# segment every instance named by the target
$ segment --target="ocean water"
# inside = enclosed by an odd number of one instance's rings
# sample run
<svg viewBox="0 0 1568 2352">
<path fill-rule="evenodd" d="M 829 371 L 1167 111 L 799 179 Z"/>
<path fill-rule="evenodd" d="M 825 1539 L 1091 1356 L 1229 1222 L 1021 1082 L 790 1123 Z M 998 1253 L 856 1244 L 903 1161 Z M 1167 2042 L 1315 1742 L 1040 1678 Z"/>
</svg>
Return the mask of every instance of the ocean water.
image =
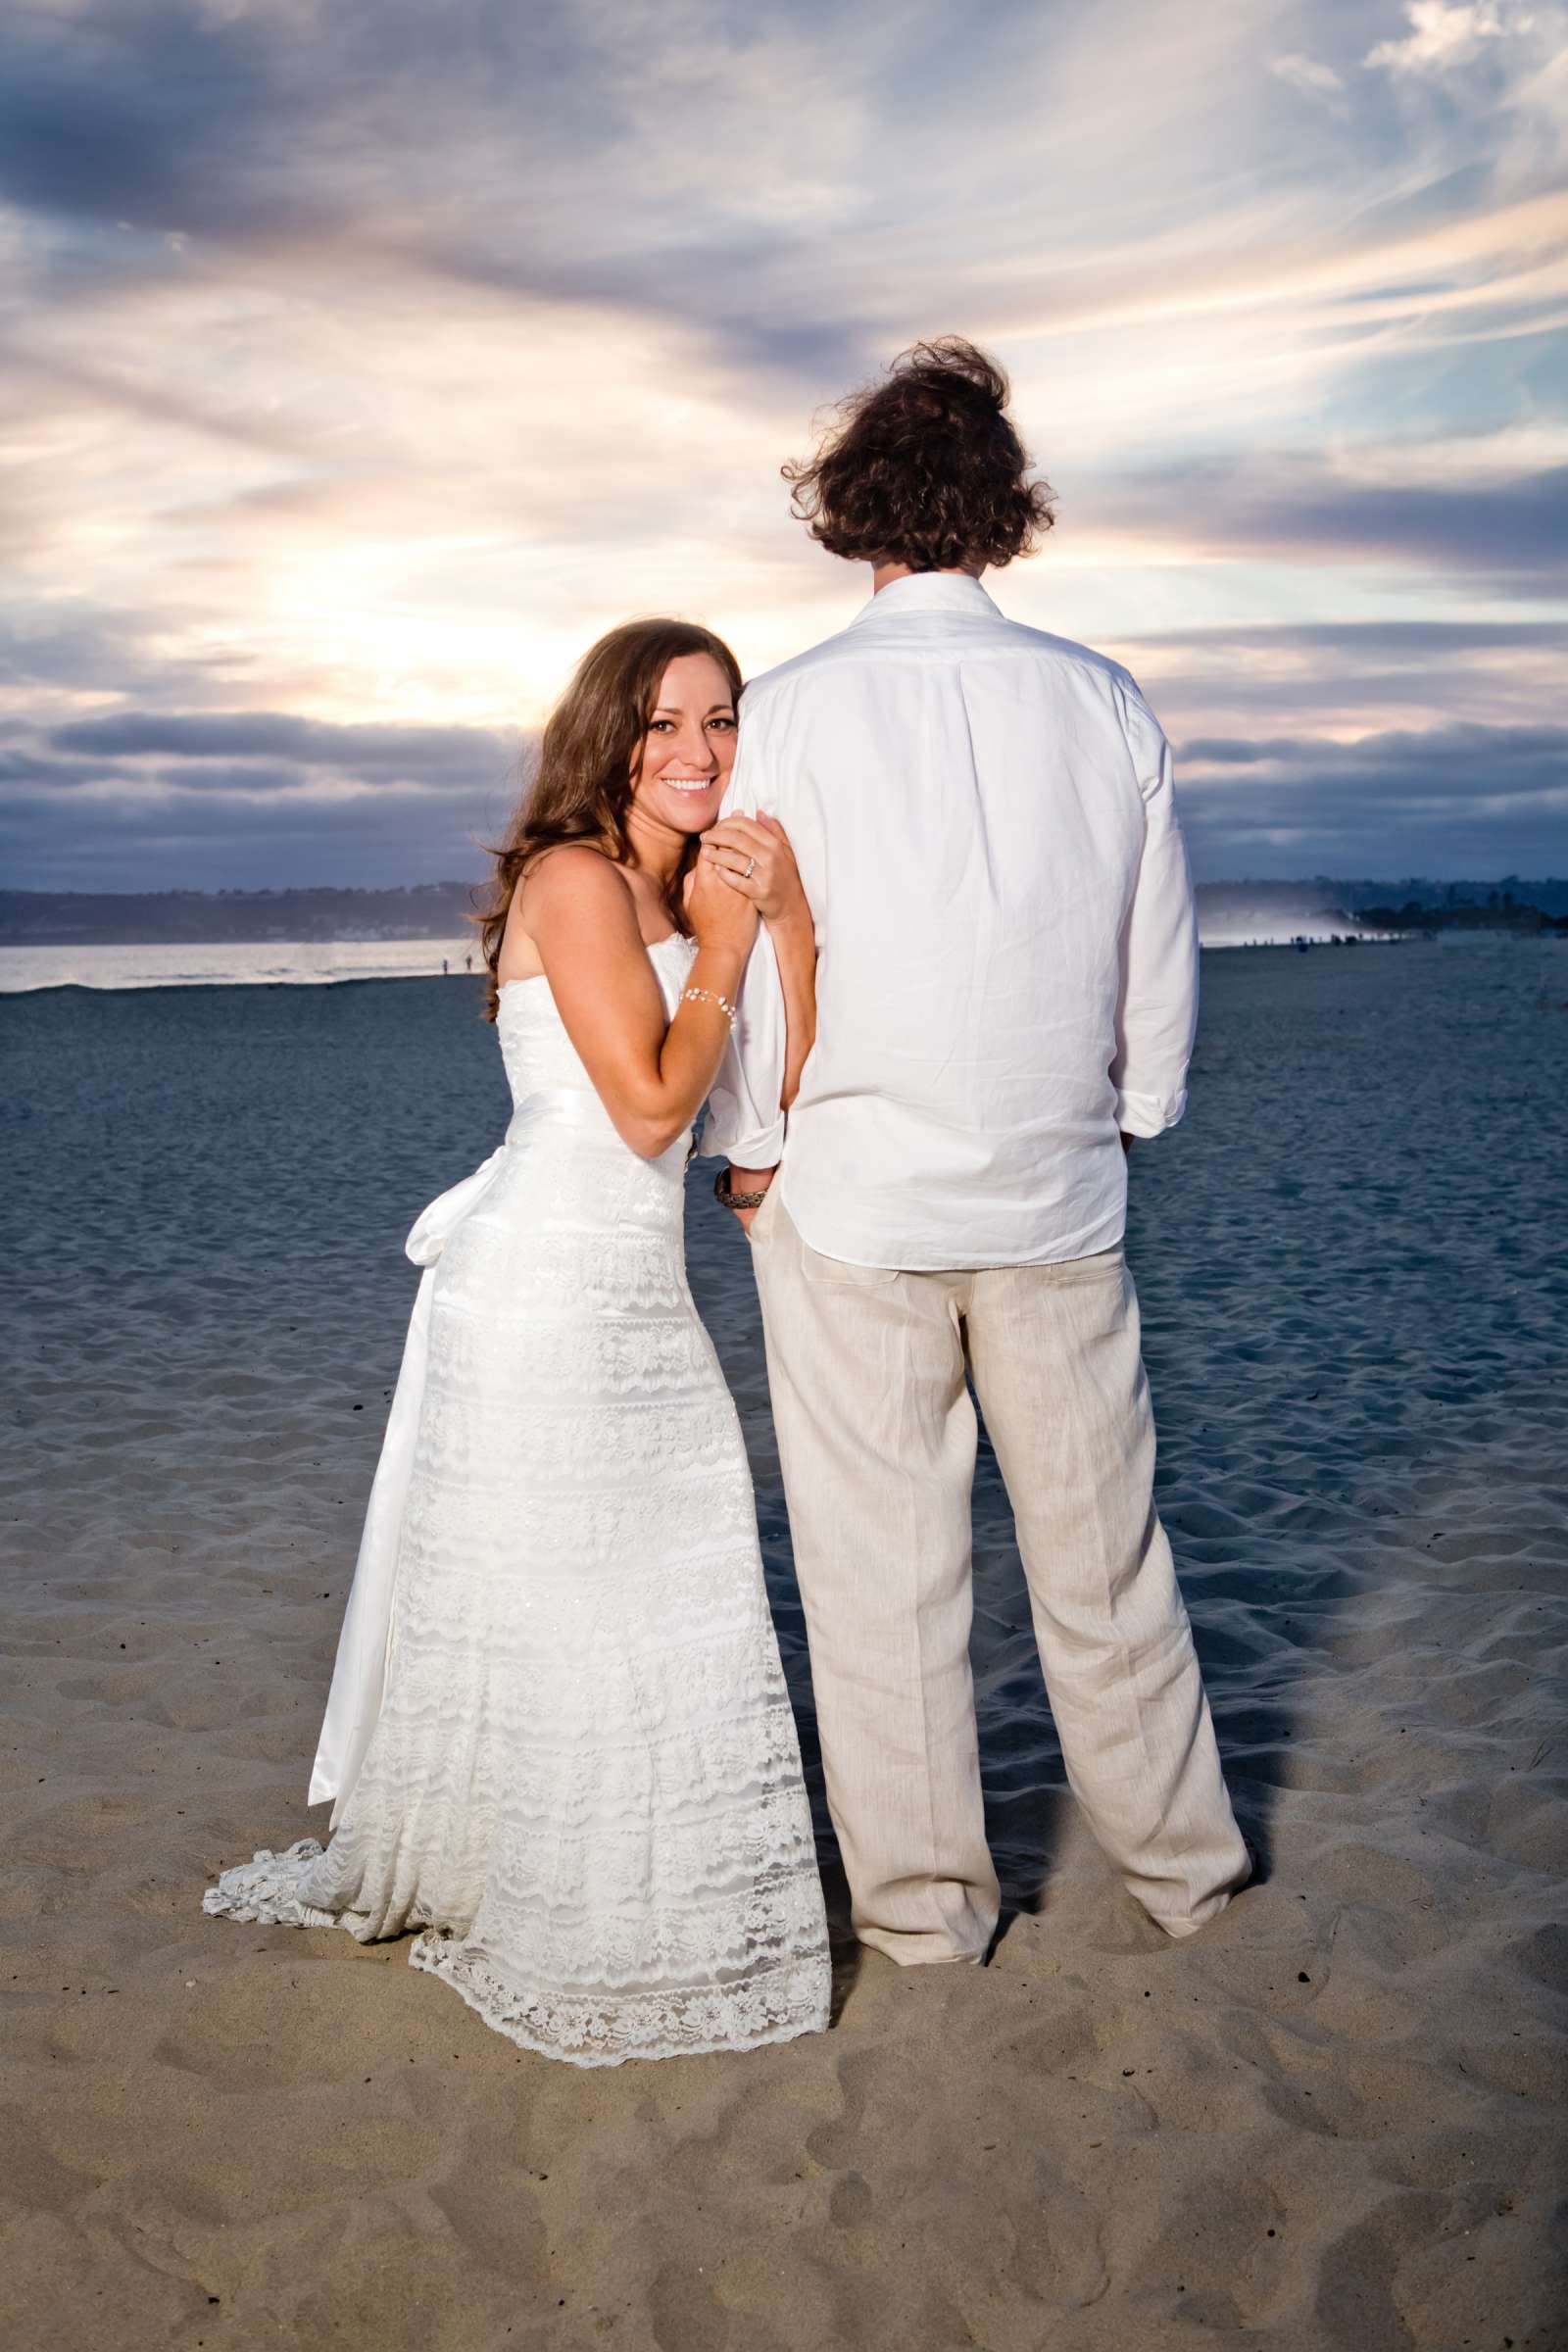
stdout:
<svg viewBox="0 0 1568 2352">
<path fill-rule="evenodd" d="M 472 938 L 319 942 L 234 942 L 60 947 L 0 947 L 0 995 L 74 986 L 107 991 L 154 987 L 316 984 L 355 980 L 438 977 L 478 968 L 478 954 Z"/>
<path fill-rule="evenodd" d="M 1393 1584 L 1403 1593 L 1402 1651 L 1478 1547 L 1497 1590 L 1476 1597 L 1510 1642 L 1527 1561 L 1560 1539 L 1568 1200 L 1568 943 L 1475 937 L 1460 950 L 1237 952 L 1208 959 L 1189 1118 L 1132 1157 L 1129 1236 L 1161 1437 L 1159 1484 L 1227 1755 L 1260 1822 L 1288 1771 L 1337 1788 L 1347 1766 L 1335 1721 L 1307 1734 L 1301 1689 L 1332 1682 L 1337 1642 Z M 0 1320 L 0 1383 L 17 1401 L 11 1485 L 0 1466 L 0 1507 L 21 1512 L 47 1492 L 100 1571 L 133 1554 L 177 1586 L 187 1552 L 205 1596 L 221 1529 L 269 1585 L 294 1555 L 318 1615 L 302 1713 L 276 1753 L 307 1762 L 363 1510 L 417 1278 L 402 1248 L 415 1215 L 495 1148 L 510 1104 L 478 975 L 386 987 L 64 989 L 0 999 L 0 1161 L 7 1169 L 8 1311 Z M 1010 1901 L 1033 1901 L 1062 1801 L 1061 1760 L 1043 1694 L 1007 1501 L 991 1449 L 982 1444 L 975 1492 L 975 1669 L 992 1834 Z M 757 1477 L 762 1544 L 788 1671 L 809 1735 L 804 1630 L 768 1406 L 757 1297 L 743 1236 L 711 1201 L 711 1162 L 691 1168 L 690 1278 L 739 1405 Z M 1501 1691 L 1455 1690 L 1468 1743 Z M 252 980 L 277 976 L 281 956 L 256 950 Z"/>
</svg>

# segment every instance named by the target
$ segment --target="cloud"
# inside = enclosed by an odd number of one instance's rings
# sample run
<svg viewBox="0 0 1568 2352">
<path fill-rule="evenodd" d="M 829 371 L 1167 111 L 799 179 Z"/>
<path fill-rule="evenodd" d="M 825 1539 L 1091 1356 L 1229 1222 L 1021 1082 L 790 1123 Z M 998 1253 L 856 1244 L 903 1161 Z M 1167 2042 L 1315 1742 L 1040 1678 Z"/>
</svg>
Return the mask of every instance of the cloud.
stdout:
<svg viewBox="0 0 1568 2352">
<path fill-rule="evenodd" d="M 1185 759 L 1198 768 L 1243 765 L 1292 773 L 1305 763 L 1359 784 L 1375 776 L 1394 779 L 1436 800 L 1469 799 L 1479 790 L 1493 798 L 1511 801 L 1522 792 L 1554 803 L 1568 790 L 1568 728 L 1548 726 L 1504 729 L 1458 725 L 1442 730 L 1397 732 L 1338 744 L 1306 737 L 1250 740 L 1196 739 L 1183 746 Z"/>
<path fill-rule="evenodd" d="M 482 729 L 326 723 L 276 712 L 179 712 L 126 709 L 98 718 L 69 721 L 30 737 L 22 729 L 0 752 L 0 857 L 9 875 L 32 888 L 223 887 L 314 879 L 396 883 L 481 875 L 485 843 L 496 839 L 515 802 L 529 746 L 520 734 Z"/>
<path fill-rule="evenodd" d="M 1500 38 L 1513 29 L 1530 30 L 1533 20 L 1527 11 L 1500 6 L 1500 0 L 1408 0 L 1404 12 L 1410 29 L 1402 39 L 1380 42 L 1367 53 L 1365 64 L 1396 74 L 1443 73 L 1468 61 L 1484 41 Z"/>
<path fill-rule="evenodd" d="M 488 867 L 483 849 L 507 814 L 505 802 L 460 809 L 450 799 L 394 786 L 377 797 L 373 810 L 359 797 L 338 801 L 281 791 L 266 799 L 250 793 L 196 792 L 65 797 L 45 786 L 0 791 L 0 862 L 14 886 L 39 890 L 138 890 L 288 887 L 303 883 L 398 887 L 415 880 L 479 881 Z"/>
<path fill-rule="evenodd" d="M 1316 872 L 1426 872 L 1440 877 L 1506 871 L 1544 873 L 1559 865 L 1568 803 L 1568 728 L 1456 725 L 1420 731 L 1400 730 L 1341 743 L 1318 737 L 1195 738 L 1177 746 L 1184 818 L 1199 878 L 1280 877 Z"/>
<path fill-rule="evenodd" d="M 1568 543 L 1568 465 L 1504 479 L 1466 480 L 1461 458 L 1448 481 L 1378 480 L 1374 456 L 1348 466 L 1309 455 L 1197 460 L 1178 473 L 1139 474 L 1102 482 L 1083 520 L 1087 534 L 1134 540 L 1150 559 L 1167 542 L 1174 560 L 1209 562 L 1260 557 L 1277 564 L 1432 567 L 1526 597 L 1560 578 L 1563 546 Z"/>
<path fill-rule="evenodd" d="M 1497 188 L 1559 177 L 1568 147 L 1568 11 L 1553 0 L 1406 0 L 1404 36 L 1376 43 L 1361 60 L 1366 78 L 1389 89 L 1399 111 L 1406 141 L 1419 152 L 1452 162 L 1465 145 L 1487 162 L 1489 177 Z"/>
<path fill-rule="evenodd" d="M 193 715 L 126 710 L 108 717 L 55 727 L 48 741 L 59 752 L 102 755 L 114 761 L 160 757 L 177 762 L 218 760 L 244 761 L 282 758 L 296 763 L 290 773 L 320 770 L 359 777 L 389 775 L 429 785 L 452 783 L 470 788 L 515 761 L 517 739 L 476 729 L 376 725 L 334 725 L 279 713 L 216 713 Z"/>
<path fill-rule="evenodd" d="M 300 881 L 399 884 L 445 878 L 477 880 L 515 797 L 521 748 L 480 731 L 317 727 L 266 712 L 220 720 L 189 714 L 126 713 L 120 718 L 54 729 L 46 743 L 0 752 L 0 852 L 9 872 L 31 888 L 257 887 Z M 1180 796 L 1200 879 L 1332 872 L 1469 874 L 1544 871 L 1558 863 L 1568 807 L 1568 727 L 1465 723 L 1382 730 L 1341 740 L 1317 731 L 1218 735 L 1182 729 L 1163 696 L 1158 705 L 1176 743 Z M 1558 630 L 1367 631 L 1237 632 L 1207 653 L 1217 668 L 1262 658 L 1278 676 L 1289 662 L 1320 674 L 1406 658 L 1433 666 L 1470 657 L 1559 659 L 1568 626 Z M 1147 682 L 1161 651 L 1194 668 L 1202 656 L 1193 640 L 1167 639 L 1129 649 Z"/>
<path fill-rule="evenodd" d="M 1309 98 L 1327 103 L 1342 113 L 1346 85 L 1342 76 L 1331 67 L 1299 53 L 1291 53 L 1271 59 L 1268 70 L 1274 77 Z"/>
<path fill-rule="evenodd" d="M 14 855 L 80 865 L 309 881 L 314 858 L 421 879 L 492 824 L 492 782 L 596 633 L 630 612 L 671 610 L 723 628 L 752 674 L 845 622 L 865 591 L 791 523 L 777 466 L 807 444 L 812 413 L 918 334 L 958 326 L 994 343 L 1015 378 L 1019 423 L 1062 496 L 1062 525 L 1038 564 L 998 584 L 1006 610 L 1147 660 L 1171 723 L 1203 740 L 1376 737 L 1414 724 L 1521 725 L 1555 707 L 1544 640 L 1312 639 L 1312 628 L 1553 619 L 1568 425 L 1551 362 L 1568 311 L 1558 1 L 1397 10 L 1309 12 L 1300 0 L 1183 13 L 1158 0 L 1000 0 L 959 20 L 937 0 L 850 16 L 820 0 L 583 0 L 571 9 L 431 10 L 415 0 L 53 0 L 0 17 L 0 423 L 8 448 L 0 665 Z"/>
<path fill-rule="evenodd" d="M 645 258 L 678 278 L 692 250 L 731 254 L 732 291 L 760 251 L 843 209 L 872 126 L 856 82 L 810 9 L 774 28 L 725 0 L 685 0 L 674 8 L 585 0 L 568 12 L 496 8 L 454 22 L 410 0 L 306 0 L 303 5 L 212 7 L 198 0 L 110 0 L 61 13 L 25 11 L 8 20 L 0 52 L 0 186 L 21 206 L 122 235 L 223 242 L 279 260 L 309 244 L 349 243 L 427 269 L 485 274 L 526 295 L 632 298 Z M 892 28 L 857 43 L 860 73 L 899 56 Z M 648 306 L 670 310 L 670 283 Z"/>
<path fill-rule="evenodd" d="M 1107 649 L 1132 668 L 1173 738 L 1246 733 L 1265 718 L 1277 733 L 1318 733 L 1341 741 L 1454 723 L 1498 726 L 1525 725 L 1558 705 L 1568 650 L 1568 621 L 1375 620 L 1358 622 L 1280 623 L 1176 630 L 1115 640 Z"/>
</svg>

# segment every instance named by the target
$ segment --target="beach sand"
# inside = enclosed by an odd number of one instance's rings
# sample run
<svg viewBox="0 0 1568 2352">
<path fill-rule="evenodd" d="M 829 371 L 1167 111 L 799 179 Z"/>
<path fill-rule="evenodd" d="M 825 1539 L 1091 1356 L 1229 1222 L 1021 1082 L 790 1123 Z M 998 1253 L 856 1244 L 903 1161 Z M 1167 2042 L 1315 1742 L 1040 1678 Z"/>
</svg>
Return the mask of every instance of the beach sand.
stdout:
<svg viewBox="0 0 1568 2352">
<path fill-rule="evenodd" d="M 0 1002 L 7 1179 L 5 1707 L 3 2334 L 25 2352 L 318 2344 L 452 2352 L 600 2347 L 1127 2352 L 1195 2345 L 1545 2352 L 1568 2341 L 1561 2235 L 1553 2242 L 1568 1959 L 1561 1703 L 1568 1407 L 1568 948 L 1542 942 L 1207 956 L 1204 1021 L 1187 1126 L 1135 1155 L 1132 1238 L 1161 1438 L 1161 1489 L 1239 1810 L 1267 1875 L 1198 1939 L 1168 1943 L 1118 1889 L 1064 1792 L 1003 1495 L 988 1458 L 978 1488 L 976 1665 L 994 1836 L 1013 1914 L 989 1970 L 905 1971 L 843 1943 L 834 2031 L 764 2052 L 581 2073 L 517 2051 L 390 1945 L 204 1918 L 200 1897 L 220 1867 L 325 1828 L 304 1788 L 414 1279 L 400 1247 L 414 1212 L 492 1148 L 506 1107 L 497 1055 L 467 982 L 50 995 Z M 745 1245 L 701 1196 L 691 1200 L 694 1283 L 745 1414 L 782 1638 L 802 1707 L 808 1698 Z"/>
</svg>

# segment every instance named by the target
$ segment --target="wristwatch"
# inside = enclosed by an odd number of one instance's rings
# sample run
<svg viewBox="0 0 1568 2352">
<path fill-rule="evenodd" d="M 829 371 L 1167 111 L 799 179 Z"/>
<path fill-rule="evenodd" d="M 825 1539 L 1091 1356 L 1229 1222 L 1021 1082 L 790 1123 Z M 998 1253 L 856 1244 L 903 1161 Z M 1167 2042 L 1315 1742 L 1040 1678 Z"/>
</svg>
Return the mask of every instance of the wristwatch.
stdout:
<svg viewBox="0 0 1568 2352">
<path fill-rule="evenodd" d="M 733 1193 L 730 1188 L 730 1169 L 724 1165 L 717 1173 L 714 1183 L 714 1196 L 720 1204 L 732 1210 L 748 1210 L 760 1207 L 765 1199 L 767 1190 L 739 1194 Z"/>
</svg>

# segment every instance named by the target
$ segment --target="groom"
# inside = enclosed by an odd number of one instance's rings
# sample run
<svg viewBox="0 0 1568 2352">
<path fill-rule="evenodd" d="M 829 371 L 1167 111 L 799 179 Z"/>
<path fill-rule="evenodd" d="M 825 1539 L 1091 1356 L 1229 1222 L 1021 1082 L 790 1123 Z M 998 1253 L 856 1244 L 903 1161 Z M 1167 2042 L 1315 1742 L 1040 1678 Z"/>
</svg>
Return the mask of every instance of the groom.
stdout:
<svg viewBox="0 0 1568 2352">
<path fill-rule="evenodd" d="M 973 1384 L 1012 1504 L 1043 1667 L 1071 1785 L 1102 1846 L 1157 1926 L 1182 1938 L 1215 1916 L 1249 1877 L 1167 1541 L 1152 1503 L 1154 1438 L 1133 1285 L 1122 1256 L 1126 1146 L 1180 1119 L 1196 1014 L 1197 929 L 1165 739 L 1129 674 L 1102 656 L 1006 620 L 979 579 L 1028 550 L 1052 514 L 1006 414 L 1006 378 L 974 347 L 952 337 L 906 352 L 882 381 L 851 401 L 813 462 L 789 468 L 797 512 L 828 552 L 872 565 L 873 597 L 846 630 L 748 687 L 728 815 L 775 814 L 789 833 L 818 927 L 818 1035 L 788 1121 L 776 1115 L 786 1040 L 776 980 L 764 951 L 752 957 L 737 1033 L 703 1142 L 731 1162 L 717 1190 L 750 1224 L 830 1807 L 851 1886 L 856 1935 L 901 1964 L 980 1960 L 998 1924 L 999 1886 L 985 1838 L 970 1665 Z M 704 854 L 733 870 L 746 857 L 719 838 Z"/>
</svg>

